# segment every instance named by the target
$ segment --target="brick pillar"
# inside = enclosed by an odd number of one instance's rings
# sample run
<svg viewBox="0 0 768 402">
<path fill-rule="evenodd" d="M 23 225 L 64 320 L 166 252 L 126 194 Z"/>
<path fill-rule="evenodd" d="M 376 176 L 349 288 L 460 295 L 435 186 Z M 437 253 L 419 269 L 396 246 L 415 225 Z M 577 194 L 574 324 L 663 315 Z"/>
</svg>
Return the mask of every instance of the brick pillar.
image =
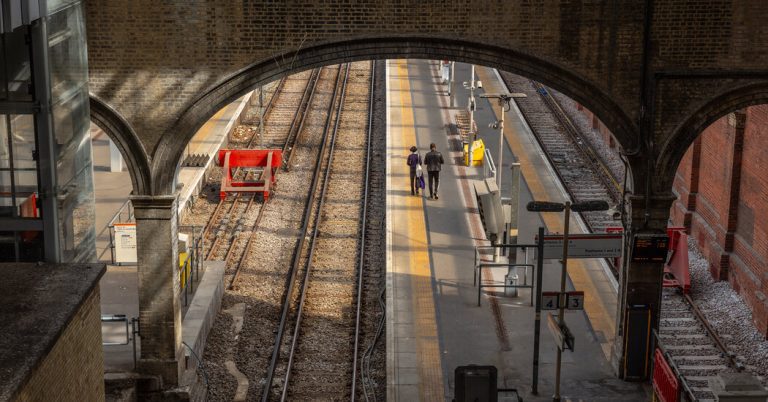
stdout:
<svg viewBox="0 0 768 402">
<path fill-rule="evenodd" d="M 729 122 L 734 128 L 734 132 L 731 152 L 732 158 L 732 162 L 728 172 L 728 184 L 723 190 L 728 191 L 725 228 L 725 232 L 722 237 L 718 236 L 718 242 L 722 252 L 720 256 L 718 267 L 711 267 L 711 272 L 716 280 L 727 280 L 730 260 L 730 255 L 733 251 L 734 243 L 734 236 L 737 228 L 738 210 L 740 192 L 742 159 L 744 140 L 744 135 L 746 124 L 746 113 L 743 109 L 728 116 Z"/>
<path fill-rule="evenodd" d="M 161 376 L 165 387 L 178 386 L 182 371 L 181 348 L 181 313 L 179 295 L 179 278 L 177 274 L 178 261 L 177 200 L 175 196 L 131 196 L 137 227 L 137 236 L 141 351 L 138 370 L 142 373 Z"/>
<path fill-rule="evenodd" d="M 683 219 L 683 227 L 684 225 L 690 234 L 691 232 L 692 216 L 696 209 L 696 205 L 699 188 L 701 152 L 701 135 L 696 138 L 696 139 L 692 145 L 691 168 L 688 186 L 688 195 L 684 201 L 686 208 Z"/>
<path fill-rule="evenodd" d="M 643 380 L 647 378 L 652 356 L 650 348 L 649 335 L 652 329 L 658 328 L 662 286 L 663 282 L 663 263 L 633 262 L 632 247 L 634 236 L 650 234 L 665 234 L 671 206 L 677 197 L 670 195 L 655 195 L 649 199 L 649 208 L 646 209 L 646 199 L 641 195 L 629 197 L 630 221 L 625 246 L 625 256 L 620 277 L 620 288 L 617 315 L 616 340 L 612 362 L 620 378 L 635 380 Z M 645 309 L 650 313 L 647 322 L 650 328 L 640 332 L 637 326 L 631 327 L 628 318 L 630 314 L 638 314 Z M 638 366 L 647 368 L 641 376 L 629 369 Z M 638 345 L 647 345 L 648 349 L 645 353 L 638 353 Z"/>
</svg>

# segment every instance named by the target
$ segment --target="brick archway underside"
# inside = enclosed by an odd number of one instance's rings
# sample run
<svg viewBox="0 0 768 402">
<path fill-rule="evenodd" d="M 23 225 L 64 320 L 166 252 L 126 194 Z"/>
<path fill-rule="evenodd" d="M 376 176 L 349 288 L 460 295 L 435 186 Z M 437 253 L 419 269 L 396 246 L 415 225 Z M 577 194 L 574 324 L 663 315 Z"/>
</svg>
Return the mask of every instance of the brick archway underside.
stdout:
<svg viewBox="0 0 768 402">
<path fill-rule="evenodd" d="M 594 84 L 574 73 L 554 64 L 515 50 L 455 40 L 409 37 L 392 38 L 366 38 L 309 47 L 255 63 L 221 80 L 199 95 L 180 115 L 173 126 L 163 133 L 153 153 L 151 167 L 151 194 L 167 194 L 173 191 L 173 185 L 176 168 L 186 145 L 204 122 L 223 107 L 254 88 L 293 73 L 321 66 L 362 60 L 406 58 L 423 59 L 447 59 L 492 67 L 522 75 L 543 83 L 573 98 L 593 111 L 611 130 L 620 144 L 626 148 L 636 148 L 636 127 L 622 108 Z"/>
<path fill-rule="evenodd" d="M 656 183 L 657 191 L 664 189 L 671 189 L 675 173 L 684 155 L 691 145 L 703 131 L 717 120 L 730 113 L 746 107 L 762 104 L 768 104 L 768 76 L 761 82 L 751 83 L 733 88 L 701 106 L 677 127 L 662 146 L 656 161 L 656 171 L 663 174 L 663 178 Z"/>
</svg>

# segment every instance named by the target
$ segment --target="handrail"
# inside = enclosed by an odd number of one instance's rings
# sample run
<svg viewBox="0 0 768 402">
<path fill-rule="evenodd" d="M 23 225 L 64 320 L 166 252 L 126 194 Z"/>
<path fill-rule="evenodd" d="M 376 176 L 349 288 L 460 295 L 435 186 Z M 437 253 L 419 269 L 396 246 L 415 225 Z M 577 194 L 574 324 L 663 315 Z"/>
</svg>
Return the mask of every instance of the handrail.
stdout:
<svg viewBox="0 0 768 402">
<path fill-rule="evenodd" d="M 494 178 L 496 175 L 496 169 L 494 161 L 489 149 L 487 147 L 485 150 L 485 154 L 484 158 L 485 160 L 483 164 L 483 178 Z"/>
</svg>

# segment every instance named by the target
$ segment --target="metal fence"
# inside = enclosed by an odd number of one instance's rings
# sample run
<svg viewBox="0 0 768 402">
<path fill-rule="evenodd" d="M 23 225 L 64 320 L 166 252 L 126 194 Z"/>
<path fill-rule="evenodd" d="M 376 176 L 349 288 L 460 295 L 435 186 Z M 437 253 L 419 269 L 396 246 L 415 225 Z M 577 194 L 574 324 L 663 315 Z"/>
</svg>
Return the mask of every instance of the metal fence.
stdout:
<svg viewBox="0 0 768 402">
<path fill-rule="evenodd" d="M 529 263 L 528 248 L 536 248 L 536 244 L 498 244 L 500 245 L 482 246 L 475 247 L 474 258 L 474 276 L 473 285 L 478 286 L 477 304 L 481 305 L 482 288 L 497 288 L 512 289 L 516 290 L 522 288 L 531 289 L 530 300 L 530 305 L 533 306 L 534 293 L 533 272 L 535 268 L 534 264 Z M 520 276 L 518 272 L 514 272 L 515 283 L 512 285 L 506 283 L 502 284 L 483 284 L 483 269 L 503 268 L 507 269 L 510 274 L 513 268 L 517 271 L 520 267 L 522 270 L 523 281 L 520 285 Z M 491 251 L 491 254 L 495 254 L 498 248 L 502 251 L 509 249 L 512 250 L 518 249 L 522 249 L 525 254 L 524 263 L 506 262 L 483 262 L 480 255 L 484 252 Z M 529 276 L 528 272 L 529 268 L 531 272 Z M 532 280 L 528 283 L 528 277 Z"/>
<path fill-rule="evenodd" d="M 139 319 L 134 317 L 129 319 L 123 314 L 114 314 L 112 315 L 101 315 L 102 327 L 106 322 L 107 325 L 112 324 L 124 325 L 125 331 L 125 340 L 120 342 L 102 342 L 102 346 L 122 346 L 132 344 L 133 350 L 133 356 L 134 368 L 136 367 L 137 357 L 137 352 L 136 339 L 139 334 L 137 326 Z"/>
</svg>

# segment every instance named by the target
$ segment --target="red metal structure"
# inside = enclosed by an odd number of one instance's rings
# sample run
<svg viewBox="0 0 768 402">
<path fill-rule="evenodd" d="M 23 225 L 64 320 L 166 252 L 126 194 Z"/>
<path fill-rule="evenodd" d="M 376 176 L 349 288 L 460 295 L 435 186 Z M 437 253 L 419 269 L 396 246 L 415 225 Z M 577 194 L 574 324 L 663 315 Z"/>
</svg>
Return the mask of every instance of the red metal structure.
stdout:
<svg viewBox="0 0 768 402">
<path fill-rule="evenodd" d="M 263 193 L 264 201 L 268 199 L 271 190 L 276 184 L 276 172 L 282 163 L 282 151 L 277 149 L 253 150 L 236 150 L 224 149 L 219 151 L 216 165 L 225 167 L 222 177 L 220 197 L 223 201 L 228 193 L 257 192 Z M 233 176 L 238 169 L 243 169 L 243 179 L 235 180 Z"/>
<path fill-rule="evenodd" d="M 688 250 L 687 234 L 684 227 L 670 227 L 666 229 L 670 240 L 669 247 L 669 255 L 664 268 L 664 287 L 678 287 L 685 293 L 689 293 L 690 289 L 689 257 Z"/>
<path fill-rule="evenodd" d="M 666 360 L 660 349 L 656 349 L 654 356 L 654 365 L 652 383 L 655 396 L 654 400 L 658 400 L 660 402 L 679 402 L 679 382 Z"/>
</svg>

